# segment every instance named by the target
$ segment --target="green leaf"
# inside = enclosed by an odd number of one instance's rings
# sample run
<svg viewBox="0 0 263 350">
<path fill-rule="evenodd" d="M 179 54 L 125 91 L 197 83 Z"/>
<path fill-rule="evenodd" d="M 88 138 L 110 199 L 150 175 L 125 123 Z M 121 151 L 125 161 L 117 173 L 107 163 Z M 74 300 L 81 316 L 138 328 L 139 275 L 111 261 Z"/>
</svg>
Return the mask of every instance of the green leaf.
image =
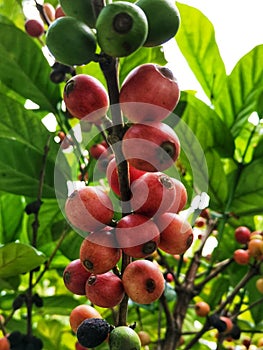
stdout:
<svg viewBox="0 0 263 350">
<path fill-rule="evenodd" d="M 262 136 L 258 143 L 255 149 L 254 148 L 253 159 L 257 159 L 261 158 L 262 160 L 263 156 L 263 138 Z"/>
<path fill-rule="evenodd" d="M 259 45 L 253 49 L 239 60 L 239 61 L 228 78 L 225 85 L 220 94 L 219 99 L 215 103 L 215 109 L 231 130 L 233 135 L 237 136 L 240 130 L 252 112 L 257 111 L 260 107 L 258 103 L 258 99 L 263 90 L 262 82 L 263 78 L 262 56 L 263 54 L 263 45 Z"/>
<path fill-rule="evenodd" d="M 58 239 L 65 229 L 66 220 L 62 218 L 64 218 L 60 208 L 56 199 L 45 199 L 42 204 L 40 208 L 38 217 L 39 223 L 38 233 L 37 238 L 37 247 L 44 251 L 44 247 L 48 244 Z M 54 226 L 61 221 L 65 224 L 62 227 L 60 232 L 57 232 L 57 235 L 54 240 L 52 232 Z M 33 215 L 28 221 L 28 228 L 27 232 L 31 235 L 33 230 L 31 229 L 34 219 Z M 32 237 L 29 237 L 29 241 L 32 242 Z"/>
<path fill-rule="evenodd" d="M 17 290 L 20 284 L 20 276 L 13 276 L 9 278 L 0 278 L 0 291 L 5 290 Z"/>
<path fill-rule="evenodd" d="M 189 127 L 195 136 L 198 140 L 203 150 L 205 151 L 210 148 L 215 148 L 219 152 L 222 157 L 232 157 L 234 152 L 235 147 L 233 137 L 224 123 L 213 109 L 190 93 L 183 92 L 181 95 L 180 104 L 184 104 L 182 119 L 186 124 L 185 128 Z M 184 134 L 186 130 L 184 132 L 181 136 L 180 140 L 184 138 Z M 180 129 L 181 123 L 179 122 L 177 129 Z"/>
<path fill-rule="evenodd" d="M 4 138 L 0 135 L 0 190 L 9 192 L 15 194 L 23 195 L 36 198 L 39 187 L 40 171 L 43 166 L 43 152 L 37 151 L 29 146 L 17 140 Z M 54 183 L 54 170 L 55 164 L 54 160 L 47 158 L 46 173 L 43 186 L 43 197 L 55 198 Z"/>
<path fill-rule="evenodd" d="M 24 20 L 24 15 L 22 11 L 21 0 L 20 2 L 16 0 L 8 0 L 10 1 L 1 0 L 0 3 L 1 13 L 0 18 L 1 16 L 1 22 L 5 22 L 9 21 L 11 23 L 13 22 L 18 26 L 22 28 L 24 26 L 25 18 Z"/>
<path fill-rule="evenodd" d="M 197 9 L 187 5 L 179 3 L 177 3 L 181 18 L 181 24 L 178 32 L 175 38 L 179 47 L 187 61 L 187 62 L 195 75 L 209 99 L 213 100 L 217 100 L 226 77 L 225 67 L 218 48 L 215 38 L 215 33 L 213 25 L 204 14 Z"/>
<path fill-rule="evenodd" d="M 25 109 L 22 105 L 12 98 L 9 97 L 2 94 L 0 94 L 0 109 L 2 113 L 2 117 L 0 119 L 0 137 L 14 139 L 31 147 L 43 153 L 46 143 L 50 134 L 39 118 L 36 112 Z M 49 152 L 53 157 L 55 159 L 59 146 L 52 148 Z"/>
<path fill-rule="evenodd" d="M 42 264 L 45 260 L 45 256 L 40 252 L 28 245 L 20 243 L 14 242 L 0 247 L 0 278 L 5 278 L 18 275 L 24 273 L 28 272 L 32 270 Z"/>
<path fill-rule="evenodd" d="M 24 97 L 31 100 L 40 106 L 40 108 L 49 111 L 55 112 L 57 103 L 61 100 L 59 87 L 51 82 L 49 78 L 50 68 L 40 48 L 27 34 L 13 25 L 11 25 L 4 23 L 0 23 L 0 80 L 9 88 L 15 91 Z"/>
<path fill-rule="evenodd" d="M 255 159 L 255 160 L 249 164 L 244 166 L 241 172 L 234 196 L 234 198 L 230 208 L 230 211 L 240 216 L 247 215 L 262 215 L 263 209 L 263 179 L 262 175 L 263 171 L 263 165 L 262 158 Z"/>
<path fill-rule="evenodd" d="M 0 197 L 0 243 L 5 244 L 14 241 L 19 238 L 24 212 L 24 208 L 25 206 L 21 197 L 10 194 L 5 194 Z"/>
<path fill-rule="evenodd" d="M 45 313 L 48 314 L 53 314 L 68 316 L 72 310 L 74 308 L 79 305 L 79 302 L 71 296 L 67 295 L 55 295 L 53 296 L 47 297 L 43 297 L 43 303 L 45 307 Z"/>
<path fill-rule="evenodd" d="M 209 207 L 213 210 L 213 209 L 222 212 L 224 211 L 225 205 L 229 194 L 228 185 L 226 177 L 221 159 L 217 152 L 213 149 L 210 149 L 205 155 L 209 172 L 209 186 L 208 193 L 210 197 L 210 203 Z"/>
<path fill-rule="evenodd" d="M 65 256 L 69 259 L 72 260 L 79 258 L 79 252 L 80 246 L 84 238 L 74 231 L 70 231 L 66 236 L 66 237 L 62 244 L 61 245 L 60 250 L 63 254 Z"/>
<path fill-rule="evenodd" d="M 120 65 L 119 76 L 120 82 L 121 84 L 131 70 L 140 65 L 147 63 L 155 63 L 164 66 L 167 62 L 164 56 L 164 54 L 162 48 L 163 47 L 159 47 L 147 48 L 142 47 L 134 53 L 124 58 L 120 58 Z"/>
</svg>

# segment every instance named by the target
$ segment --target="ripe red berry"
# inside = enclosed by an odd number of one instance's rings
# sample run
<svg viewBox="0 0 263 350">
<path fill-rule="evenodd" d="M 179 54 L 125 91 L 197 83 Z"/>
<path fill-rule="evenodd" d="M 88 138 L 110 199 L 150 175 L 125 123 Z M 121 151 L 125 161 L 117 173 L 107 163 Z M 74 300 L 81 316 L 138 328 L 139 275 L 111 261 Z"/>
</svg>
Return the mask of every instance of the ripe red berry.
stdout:
<svg viewBox="0 0 263 350">
<path fill-rule="evenodd" d="M 85 295 L 85 287 L 87 279 L 90 277 L 91 273 L 86 270 L 83 266 L 79 258 L 69 263 L 66 267 L 63 273 L 63 279 L 64 283 L 68 290 L 77 295 Z"/>
<path fill-rule="evenodd" d="M 114 193 L 120 196 L 120 192 L 118 175 L 118 171 L 115 157 L 110 160 L 110 161 L 107 166 L 106 172 L 106 176 L 110 186 Z M 130 185 L 137 179 L 146 172 L 139 170 L 128 164 L 128 172 L 130 183 Z"/>
<path fill-rule="evenodd" d="M 81 262 L 86 269 L 91 273 L 96 274 L 101 274 L 107 272 L 113 268 L 114 268 L 117 263 L 121 257 L 121 250 L 116 247 L 115 237 L 113 232 L 105 230 L 94 232 L 87 236 L 83 241 L 80 248 L 80 258 Z"/>
<path fill-rule="evenodd" d="M 134 124 L 127 130 L 123 138 L 122 145 L 122 149 L 125 157 L 131 165 L 140 170 L 151 172 L 162 171 L 172 166 L 178 157 L 180 152 L 180 143 L 178 138 L 173 129 L 166 124 L 159 122 L 153 122 L 155 123 Z"/>
<path fill-rule="evenodd" d="M 116 306 L 120 303 L 124 296 L 124 290 L 122 280 L 113 273 L 114 272 L 109 271 L 109 272 L 103 274 L 95 275 L 91 275 L 86 284 L 86 297 L 94 304 L 100 307 L 105 308 L 111 308 Z"/>
<path fill-rule="evenodd" d="M 249 228 L 245 226 L 240 226 L 236 228 L 235 233 L 235 237 L 237 242 L 243 244 L 249 243 L 250 237 L 251 232 Z"/>
<path fill-rule="evenodd" d="M 170 254 L 183 254 L 191 245 L 193 241 L 193 231 L 191 226 L 188 221 L 187 221 L 177 214 L 173 213 L 166 213 L 158 217 L 157 217 L 155 221 L 160 231 L 160 239 L 159 248 L 166 252 Z"/>
<path fill-rule="evenodd" d="M 131 214 L 125 216 L 118 222 L 116 232 L 116 238 L 119 245 L 126 254 L 135 258 L 142 258 L 151 255 L 156 249 L 158 245 L 160 239 L 160 235 L 159 230 L 155 223 L 147 217 L 137 214 Z"/>
<path fill-rule="evenodd" d="M 175 178 L 173 178 L 171 177 L 172 182 L 173 181 L 176 193 L 175 196 L 173 203 L 169 209 L 167 210 L 170 212 L 175 213 L 179 213 L 185 206 L 187 202 L 188 196 L 187 191 L 185 187 L 182 182 Z"/>
<path fill-rule="evenodd" d="M 163 292 L 165 287 L 165 281 L 162 273 L 156 264 L 148 260 L 135 260 L 128 265 L 124 271 L 122 280 L 124 285 L 125 291 L 130 298 L 135 302 L 142 304 L 149 304 L 159 299 Z"/>
<path fill-rule="evenodd" d="M 60 17 L 64 17 L 65 15 L 65 14 L 61 6 L 59 5 L 58 5 L 55 10 L 55 17 L 56 19 Z"/>
<path fill-rule="evenodd" d="M 240 264 L 241 265 L 247 265 L 249 262 L 250 256 L 248 250 L 240 249 L 236 249 L 238 250 L 235 250 L 233 257 L 236 263 Z"/>
<path fill-rule="evenodd" d="M 147 63 L 133 69 L 126 78 L 120 90 L 120 103 L 125 116 L 131 121 L 135 123 L 153 122 L 161 121 L 167 117 L 174 109 L 179 101 L 180 93 L 177 81 L 172 73 L 168 68 L 159 66 L 151 63 Z"/>
<path fill-rule="evenodd" d="M 75 117 L 79 119 L 85 118 L 86 121 L 91 122 L 99 122 L 105 115 L 108 109 L 109 105 L 109 99 L 107 91 L 99 80 L 91 76 L 83 74 L 80 74 L 75 76 L 68 80 L 65 86 L 63 95 L 65 104 L 69 112 Z"/>
<path fill-rule="evenodd" d="M 66 201 L 65 206 L 65 212 L 68 219 L 71 224 L 77 228 L 84 231 L 94 231 L 99 230 L 104 227 L 110 224 L 114 214 L 113 210 L 113 206 L 111 201 L 107 194 L 98 186 L 86 186 L 86 187 L 76 190 L 70 195 Z"/>
<path fill-rule="evenodd" d="M 43 22 L 39 21 L 41 20 L 31 19 L 27 19 L 25 23 L 25 29 L 28 35 L 32 36 L 33 37 L 40 37 L 44 32 L 44 27 Z"/>
<path fill-rule="evenodd" d="M 101 157 L 106 158 L 108 154 L 107 151 L 107 149 L 104 145 L 100 144 L 95 144 L 90 147 L 89 152 L 92 157 L 98 160 Z"/>
<path fill-rule="evenodd" d="M 0 339 L 0 349 L 3 350 L 10 350 L 11 348 L 10 343 L 7 337 L 5 336 L 1 338 Z"/>
<path fill-rule="evenodd" d="M 209 304 L 203 301 L 200 301 L 195 304 L 195 311 L 197 315 L 201 317 L 205 317 L 209 314 L 210 310 L 210 308 Z"/>
<path fill-rule="evenodd" d="M 135 213 L 139 213 L 146 216 L 151 217 L 165 213 L 173 204 L 176 196 L 176 191 L 174 183 L 170 177 L 164 173 L 158 172 L 150 173 L 152 172 L 147 172 L 132 183 L 131 188 L 132 194 L 131 205 Z"/>
<path fill-rule="evenodd" d="M 220 319 L 222 321 L 226 324 L 226 328 L 224 332 L 222 333 L 230 333 L 233 327 L 233 325 L 232 321 L 229 317 L 223 316 L 221 316 Z"/>
</svg>

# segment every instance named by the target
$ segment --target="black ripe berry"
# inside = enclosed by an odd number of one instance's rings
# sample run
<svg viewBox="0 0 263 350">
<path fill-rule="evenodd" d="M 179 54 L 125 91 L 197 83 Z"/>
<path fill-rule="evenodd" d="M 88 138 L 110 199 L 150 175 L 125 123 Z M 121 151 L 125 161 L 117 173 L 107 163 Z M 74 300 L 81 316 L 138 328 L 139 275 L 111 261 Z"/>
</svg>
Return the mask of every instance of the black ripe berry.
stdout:
<svg viewBox="0 0 263 350">
<path fill-rule="evenodd" d="M 77 337 L 80 344 L 85 347 L 92 348 L 93 348 L 101 344 L 107 337 L 110 331 L 110 326 L 106 320 L 97 318 L 91 318 L 83 321 L 80 325 L 77 330 Z"/>
</svg>

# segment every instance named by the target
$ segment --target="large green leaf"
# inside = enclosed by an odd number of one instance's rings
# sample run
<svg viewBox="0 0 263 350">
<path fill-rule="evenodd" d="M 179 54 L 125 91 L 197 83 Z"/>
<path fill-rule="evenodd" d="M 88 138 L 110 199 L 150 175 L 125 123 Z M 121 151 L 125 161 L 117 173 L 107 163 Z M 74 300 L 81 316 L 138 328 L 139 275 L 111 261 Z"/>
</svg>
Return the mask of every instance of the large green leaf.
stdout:
<svg viewBox="0 0 263 350">
<path fill-rule="evenodd" d="M 41 253 L 32 247 L 21 243 L 14 242 L 0 247 L 0 277 L 3 278 L 14 276 L 24 273 L 28 272 L 41 265 L 45 260 L 45 256 Z"/>
<path fill-rule="evenodd" d="M 219 94 L 226 77 L 225 67 L 216 42 L 214 28 L 212 24 L 205 15 L 197 9 L 181 3 L 177 3 L 181 18 L 181 24 L 178 32 L 175 38 L 179 47 L 206 94 L 211 100 L 216 100 L 219 96 Z"/>
<path fill-rule="evenodd" d="M 0 95 L 0 109 L 2 112 L 0 119 L 0 142 L 2 151 L 0 155 L 1 172 L 0 190 L 23 195 L 35 198 L 36 197 L 39 185 L 40 171 L 42 167 L 44 150 L 51 135 L 38 117 L 35 112 L 27 110 L 19 103 L 9 97 L 4 95 Z M 55 168 L 60 180 L 57 190 L 62 190 L 66 187 L 65 177 L 69 169 L 62 151 L 59 164 L 55 167 L 59 146 L 51 139 L 49 143 L 48 155 L 43 192 L 43 197 L 55 197 L 54 184 L 54 172 Z"/>
<path fill-rule="evenodd" d="M 63 221 L 63 215 L 59 207 L 56 199 L 45 199 L 42 204 L 40 209 L 38 218 L 39 222 L 39 226 L 37 238 L 37 247 L 45 252 L 48 247 L 44 248 L 52 242 L 58 239 L 65 230 L 65 226 L 66 220 Z M 53 226 L 57 227 L 57 222 L 64 221 L 64 225 L 55 238 L 53 238 Z M 30 228 L 34 220 L 34 217 L 31 217 L 28 221 L 28 232 L 30 236 L 33 232 Z M 29 241 L 32 241 L 32 237 L 29 237 Z"/>
<path fill-rule="evenodd" d="M 43 156 L 44 150 L 42 153 L 27 145 L 15 139 L 4 138 L 0 135 L 0 190 L 12 193 L 36 198 L 38 193 L 40 177 L 40 171 L 43 166 Z M 43 197 L 55 197 L 54 184 L 54 170 L 55 164 L 54 160 L 47 158 L 46 171 L 43 187 Z"/>
<path fill-rule="evenodd" d="M 232 157 L 234 152 L 234 142 L 233 137 L 224 123 L 213 109 L 190 93 L 183 92 L 181 96 L 180 103 L 185 105 L 183 112 L 182 120 L 187 124 L 185 125 L 180 125 L 184 123 L 179 123 L 176 130 L 180 130 L 181 126 L 185 130 L 181 134 L 180 140 L 183 140 L 187 128 L 190 128 L 192 132 L 199 142 L 204 151 L 211 148 L 215 148 L 219 152 L 222 157 Z M 171 124 L 172 120 L 168 122 Z"/>
<path fill-rule="evenodd" d="M 13 25 L 4 23 L 0 23 L 0 79 L 6 86 L 15 91 L 24 97 L 31 100 L 40 106 L 41 109 L 56 112 L 56 106 L 59 100 L 61 99 L 59 87 L 51 82 L 49 78 L 50 68 L 41 50 L 31 37 Z"/>
<path fill-rule="evenodd" d="M 5 194 L 0 197 L 0 242 L 3 244 L 8 243 L 15 240 L 19 238 L 20 231 L 24 213 L 24 205 L 23 201 L 21 197 L 10 194 Z"/>
<path fill-rule="evenodd" d="M 228 78 L 225 85 L 220 94 L 219 99 L 215 103 L 216 111 L 230 128 L 234 136 L 237 136 L 250 114 L 260 108 L 258 101 L 259 97 L 263 90 L 262 80 L 263 82 L 263 68 L 262 63 L 263 49 L 263 45 L 259 45 L 243 56 L 237 64 Z"/>
<path fill-rule="evenodd" d="M 39 118 L 36 112 L 25 109 L 22 105 L 12 98 L 9 97 L 2 94 L 0 94 L 0 108 L 1 112 L 0 121 L 0 136 L 7 138 L 15 139 L 39 151 L 43 152 L 45 146 L 48 138 L 50 134 Z M 59 147 L 55 147 L 57 149 L 53 148 L 48 152 L 52 152 L 52 157 L 55 159 Z"/>
<path fill-rule="evenodd" d="M 249 164 L 244 166 L 239 177 L 238 183 L 234 195 L 234 199 L 229 210 L 237 215 L 262 215 L 263 211 L 263 179 L 262 175 L 263 171 L 263 162 L 261 158 L 255 160 Z"/>
<path fill-rule="evenodd" d="M 209 186 L 208 193 L 210 197 L 210 208 L 224 213 L 225 206 L 228 196 L 229 192 L 228 185 L 226 177 L 221 159 L 217 152 L 213 149 L 210 149 L 205 155 L 209 172 Z"/>
<path fill-rule="evenodd" d="M 0 0 L 1 17 L 2 16 L 6 16 L 10 22 L 13 21 L 17 26 L 22 27 L 24 24 L 25 18 L 24 20 L 24 15 L 22 11 L 21 1 L 13 0 L 5 1 L 7 0 Z"/>
</svg>

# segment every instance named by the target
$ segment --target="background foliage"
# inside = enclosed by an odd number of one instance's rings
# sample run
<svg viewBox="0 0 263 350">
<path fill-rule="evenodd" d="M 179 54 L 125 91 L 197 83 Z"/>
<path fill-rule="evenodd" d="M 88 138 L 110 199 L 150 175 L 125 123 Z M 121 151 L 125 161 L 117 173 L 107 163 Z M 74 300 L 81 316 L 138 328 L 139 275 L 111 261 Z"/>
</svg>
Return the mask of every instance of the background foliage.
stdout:
<svg viewBox="0 0 263 350">
<path fill-rule="evenodd" d="M 62 279 L 63 270 L 70 260 L 77 259 L 82 238 L 68 226 L 57 202 L 54 187 L 54 171 L 59 144 L 54 141 L 58 130 L 69 130 L 77 121 L 67 119 L 61 110 L 62 86 L 55 85 L 49 78 L 51 68 L 42 51 L 41 42 L 27 36 L 24 30 L 24 19 L 21 0 L 0 1 L 0 192 L 0 313 L 11 320 L 7 323 L 7 331 L 19 330 L 26 332 L 25 307 L 13 312 L 13 302 L 16 296 L 28 288 L 29 272 L 37 268 L 35 278 L 41 277 L 34 289 L 43 299 L 44 307 L 33 309 L 34 333 L 44 341 L 44 349 L 72 350 L 76 340 L 69 328 L 68 317 L 71 310 L 80 303 L 88 302 L 84 297 L 76 297 L 65 289 Z M 216 42 L 213 24 L 198 10 L 177 2 L 181 17 L 181 26 L 175 40 L 207 96 L 209 104 L 199 100 L 192 91 L 183 91 L 175 113 L 185 122 L 174 125 L 174 120 L 168 118 L 167 123 L 174 127 L 182 143 L 182 153 L 176 170 L 189 191 L 189 201 L 195 194 L 197 185 L 200 190 L 207 181 L 211 213 L 223 219 L 216 235 L 218 245 L 210 260 L 203 258 L 199 273 L 203 273 L 214 263 L 230 257 L 238 246 L 233 235 L 235 226 L 246 225 L 252 230 L 263 230 L 263 133 L 262 119 L 263 107 L 263 45 L 257 46 L 238 61 L 232 72 L 228 76 Z M 207 284 L 197 299 L 204 299 L 214 308 L 234 287 L 249 268 L 233 265 Z M 150 333 L 154 342 L 158 339 L 157 328 L 166 329 L 160 306 L 157 302 L 147 307 L 131 303 L 129 317 L 131 323 L 139 319 L 139 326 Z M 141 49 L 120 61 L 120 82 L 131 69 L 142 63 L 153 62 L 165 65 L 166 61 L 162 48 Z M 38 216 L 39 226 L 36 242 L 32 244 L 33 227 L 36 219 L 33 214 L 29 215 L 25 212 L 26 205 L 38 199 L 40 175 L 47 146 L 45 175 L 41 195 L 42 205 Z M 259 305 L 239 317 L 239 325 L 249 334 L 262 328 L 263 304 Z M 255 278 L 238 294 L 248 306 L 261 297 L 255 287 Z M 195 331 L 200 325 L 195 320 L 202 322 L 189 307 L 183 331 Z M 91 74 L 105 83 L 102 73 L 95 62 L 77 69 L 79 73 Z M 56 131 L 49 131 L 43 123 L 43 117 L 51 114 L 57 118 Z M 177 299 L 172 287 L 168 285 L 166 292 L 170 305 Z M 205 155 L 205 161 L 193 142 L 189 128 L 197 139 Z M 38 109 L 27 109 L 24 104 L 28 99 L 38 105 Z M 101 309 L 102 315 L 111 321 L 112 315 L 109 310 Z M 209 349 L 208 345 L 199 343 L 193 349 Z M 197 241 L 187 254 L 188 260 L 199 243 Z M 185 273 L 188 265 L 187 259 L 180 272 Z M 65 183 L 67 174 L 61 173 L 61 183 Z M 176 266 L 179 262 L 170 256 L 170 263 Z M 210 341 L 213 336 L 209 333 L 203 337 Z M 208 175 L 204 172 L 204 161 L 207 165 Z M 70 170 L 65 156 L 65 169 Z M 49 1 L 55 5 L 57 1 Z"/>
</svg>

